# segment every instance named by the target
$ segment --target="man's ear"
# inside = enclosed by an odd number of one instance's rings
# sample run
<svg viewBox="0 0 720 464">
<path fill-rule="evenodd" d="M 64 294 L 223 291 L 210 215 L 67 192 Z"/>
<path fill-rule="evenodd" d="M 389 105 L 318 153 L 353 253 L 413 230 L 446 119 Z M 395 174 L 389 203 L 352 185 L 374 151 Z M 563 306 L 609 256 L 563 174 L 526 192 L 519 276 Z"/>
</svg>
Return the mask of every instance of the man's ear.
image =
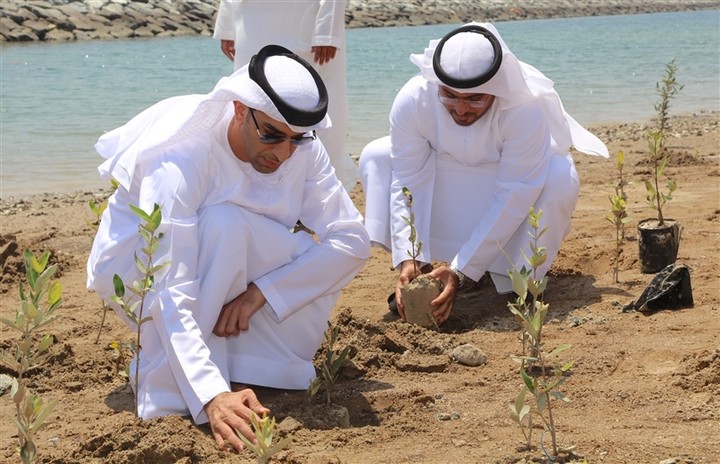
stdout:
<svg viewBox="0 0 720 464">
<path fill-rule="evenodd" d="M 235 117 L 239 121 L 243 121 L 246 117 L 248 111 L 248 107 L 239 101 L 233 101 Z"/>
</svg>

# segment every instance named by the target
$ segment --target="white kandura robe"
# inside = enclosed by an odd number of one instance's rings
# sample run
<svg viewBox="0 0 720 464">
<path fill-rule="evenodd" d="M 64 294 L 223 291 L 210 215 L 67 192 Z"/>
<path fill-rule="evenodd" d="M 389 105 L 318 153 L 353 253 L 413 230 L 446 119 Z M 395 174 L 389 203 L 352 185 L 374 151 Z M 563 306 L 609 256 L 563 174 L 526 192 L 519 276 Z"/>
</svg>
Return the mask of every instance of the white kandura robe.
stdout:
<svg viewBox="0 0 720 464">
<path fill-rule="evenodd" d="M 132 257 L 144 244 L 138 233 L 139 220 L 127 205 L 137 205 L 150 212 L 154 203 L 162 206 L 163 220 L 160 230 L 165 234 L 153 262 L 170 262 L 170 267 L 156 275 L 153 292 L 149 294 L 144 314 L 152 316 L 152 321 L 142 325 L 139 387 L 139 415 L 144 418 L 189 412 L 198 424 L 208 421 L 202 407 L 216 395 L 230 390 L 230 381 L 281 388 L 303 389 L 315 376 L 312 358 L 321 344 L 329 315 L 341 289 L 356 275 L 369 255 L 369 241 L 360 215 L 335 176 L 323 147 L 318 141 L 301 147 L 273 174 L 261 174 L 234 156 L 229 146 L 226 133 L 233 107 L 229 101 L 227 113 L 221 122 L 202 135 L 191 136 L 137 162 L 129 190 L 121 186 L 111 198 L 98 230 L 88 263 L 88 286 L 107 300 L 113 293 L 112 274 L 119 274 L 127 284 L 140 278 Z M 217 337 L 211 333 L 222 306 L 243 292 L 253 281 L 267 298 L 267 304 L 251 318 L 249 330 L 236 337 Z M 289 233 L 298 219 L 315 231 L 321 242 L 317 243 L 306 233 Z M 112 158 L 99 168 L 105 176 L 116 173 Z"/>
<path fill-rule="evenodd" d="M 235 41 L 235 69 L 242 67 L 265 45 L 274 44 L 284 46 L 304 59 L 317 70 L 328 90 L 329 98 L 328 112 L 333 126 L 329 129 L 318 131 L 318 135 L 325 146 L 337 176 L 349 192 L 354 188 L 358 179 L 358 168 L 347 150 L 348 112 L 345 31 L 345 11 L 346 1 L 315 0 L 309 1 L 221 0 L 214 28 L 215 39 Z M 322 65 L 315 63 L 311 50 L 312 46 L 332 46 L 337 48 L 335 58 Z"/>
<path fill-rule="evenodd" d="M 497 99 L 486 114 L 469 127 L 457 125 L 438 98 L 438 86 L 417 75 L 401 89 L 390 112 L 391 135 L 370 143 L 360 157 L 361 178 L 366 195 L 365 225 L 373 242 L 392 250 L 393 266 L 408 259 L 409 227 L 401 218 L 410 216 L 400 189 L 407 186 L 412 194 L 418 238 L 423 244 L 419 259 L 424 262 L 443 261 L 453 265 L 476 282 L 486 271 L 490 271 L 499 292 L 509 292 L 507 272 L 515 264 L 523 266 L 522 251 L 529 257 L 527 216 L 531 206 L 543 209 L 542 227 L 549 227 L 540 243 L 547 248 L 548 260 L 539 270 L 543 276 L 558 252 L 562 240 L 570 230 L 570 221 L 579 193 L 579 180 L 570 155 L 554 149 L 541 101 L 535 99 L 505 110 Z"/>
</svg>

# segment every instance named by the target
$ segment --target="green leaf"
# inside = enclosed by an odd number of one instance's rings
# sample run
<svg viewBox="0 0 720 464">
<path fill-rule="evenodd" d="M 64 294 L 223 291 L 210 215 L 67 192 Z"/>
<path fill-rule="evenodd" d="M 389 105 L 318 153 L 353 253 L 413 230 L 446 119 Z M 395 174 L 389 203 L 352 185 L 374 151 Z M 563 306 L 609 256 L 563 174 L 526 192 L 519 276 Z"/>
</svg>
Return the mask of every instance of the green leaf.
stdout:
<svg viewBox="0 0 720 464">
<path fill-rule="evenodd" d="M 47 350 L 53 343 L 53 337 L 50 335 L 45 334 L 41 339 L 38 345 L 38 352 L 43 352 Z"/>
<path fill-rule="evenodd" d="M 567 350 L 568 349 L 573 345 L 565 343 L 567 344 L 562 344 L 557 347 L 548 354 L 546 355 L 546 359 L 551 358 L 558 355 L 560 353 Z"/>
<path fill-rule="evenodd" d="M 560 370 L 563 372 L 565 372 L 569 371 L 574 364 L 575 361 L 570 361 L 561 367 Z"/>
<path fill-rule="evenodd" d="M 519 271 L 514 267 L 509 273 L 511 279 L 513 291 L 518 295 L 524 298 L 527 294 L 528 286 L 527 281 L 527 277 L 522 275 L 521 271 Z"/>
<path fill-rule="evenodd" d="M 61 300 L 62 292 L 62 284 L 58 281 L 54 281 L 50 286 L 48 294 L 48 303 L 51 307 L 55 305 Z"/>
<path fill-rule="evenodd" d="M 537 397 L 536 402 L 538 410 L 538 412 L 542 415 L 543 412 L 547 405 L 548 398 L 546 393 L 544 393 Z"/>
<path fill-rule="evenodd" d="M 20 384 L 17 379 L 13 377 L 11 381 L 11 386 L 10 393 L 11 397 L 17 406 L 21 403 L 25 394 L 25 389 L 24 385 Z"/>
<path fill-rule="evenodd" d="M 571 401 L 566 395 L 559 391 L 552 391 L 548 393 L 555 398 L 564 402 L 571 402 Z"/>
<path fill-rule="evenodd" d="M 525 368 L 521 368 L 520 371 L 523 382 L 528 391 L 532 394 L 535 395 L 536 388 L 533 380 L 527 373 L 524 369 Z"/>
<path fill-rule="evenodd" d="M 21 460 L 25 463 L 31 463 L 35 462 L 36 454 L 36 447 L 32 440 L 28 439 L 24 442 L 24 446 L 20 448 L 20 452 Z"/>
<path fill-rule="evenodd" d="M 133 205 L 129 205 L 130 209 L 142 220 L 147 223 L 150 219 L 150 217 L 145 211 L 138 207 Z"/>
<path fill-rule="evenodd" d="M 57 403 L 56 400 L 52 400 L 43 407 L 32 422 L 30 428 L 32 432 L 36 432 L 46 425 L 45 422 L 47 418 L 54 409 Z M 42 402 L 39 403 L 42 405 Z"/>
<path fill-rule="evenodd" d="M 665 155 L 661 160 L 661 161 L 657 169 L 657 175 L 658 177 L 662 176 L 663 173 L 667 165 L 669 159 L 669 155 Z"/>
<path fill-rule="evenodd" d="M 125 293 L 125 286 L 122 280 L 119 275 L 115 274 L 114 273 L 113 280 L 114 289 L 115 291 L 115 295 L 119 298 L 120 298 L 124 297 Z"/>
<path fill-rule="evenodd" d="M 16 330 L 22 331 L 22 329 L 12 321 L 8 319 L 4 318 L 0 318 L 0 321 L 7 325 L 8 326 L 15 329 Z"/>
<path fill-rule="evenodd" d="M 524 388 L 523 387 L 517 396 L 515 402 L 515 410 L 518 415 L 519 416 L 525 404 L 526 389 Z"/>
<path fill-rule="evenodd" d="M 657 195 L 657 191 L 655 189 L 653 185 L 649 180 L 646 180 L 644 181 L 646 189 L 649 192 L 651 196 L 655 196 Z"/>
</svg>

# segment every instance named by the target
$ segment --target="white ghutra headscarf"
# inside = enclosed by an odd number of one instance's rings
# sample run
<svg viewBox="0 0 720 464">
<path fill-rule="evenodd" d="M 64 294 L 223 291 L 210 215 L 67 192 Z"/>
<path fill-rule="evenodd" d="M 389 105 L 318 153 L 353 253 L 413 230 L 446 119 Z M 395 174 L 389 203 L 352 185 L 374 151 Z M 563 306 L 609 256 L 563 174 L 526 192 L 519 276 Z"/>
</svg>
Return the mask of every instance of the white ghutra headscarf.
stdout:
<svg viewBox="0 0 720 464">
<path fill-rule="evenodd" d="M 103 179 L 115 178 L 126 189 L 130 189 L 136 165 L 160 154 L 170 146 L 208 131 L 222 120 L 231 101 L 238 101 L 249 107 L 263 112 L 297 132 L 306 132 L 330 127 L 331 123 L 327 111 L 327 92 L 322 81 L 309 64 L 288 50 L 273 44 L 262 49 L 250 62 L 230 75 L 221 79 L 210 93 L 203 95 L 189 95 L 172 97 L 159 102 L 140 113 L 124 125 L 103 135 L 95 145 L 97 152 L 107 160 L 98 169 Z"/>
<path fill-rule="evenodd" d="M 443 39 L 431 41 L 423 54 L 412 54 L 410 60 L 419 68 L 422 75 L 429 81 L 461 93 L 482 93 L 494 95 L 503 109 L 509 109 L 535 99 L 542 101 L 556 149 L 566 153 L 572 145 L 581 152 L 608 158 L 609 154 L 605 144 L 584 128 L 565 111 L 552 81 L 531 65 L 517 60 L 492 24 L 472 22 L 447 34 Z M 435 53 L 439 47 L 441 53 Z"/>
</svg>

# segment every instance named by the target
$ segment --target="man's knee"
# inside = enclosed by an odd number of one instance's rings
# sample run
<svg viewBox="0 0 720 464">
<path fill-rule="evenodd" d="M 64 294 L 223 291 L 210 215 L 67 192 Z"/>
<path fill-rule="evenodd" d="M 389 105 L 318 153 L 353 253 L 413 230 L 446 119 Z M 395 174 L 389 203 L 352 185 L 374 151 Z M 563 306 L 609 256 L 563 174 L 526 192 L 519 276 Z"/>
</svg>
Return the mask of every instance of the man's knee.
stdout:
<svg viewBox="0 0 720 464">
<path fill-rule="evenodd" d="M 390 136 L 386 136 L 381 138 L 374 140 L 366 145 L 361 152 L 359 160 L 359 166 L 361 173 L 365 172 L 373 166 L 388 164 L 388 168 L 390 164 Z"/>
<path fill-rule="evenodd" d="M 580 190 L 580 181 L 572 159 L 568 156 L 554 155 L 551 162 L 547 180 L 543 192 L 543 197 L 548 201 L 562 205 L 564 209 L 574 210 Z"/>
</svg>

